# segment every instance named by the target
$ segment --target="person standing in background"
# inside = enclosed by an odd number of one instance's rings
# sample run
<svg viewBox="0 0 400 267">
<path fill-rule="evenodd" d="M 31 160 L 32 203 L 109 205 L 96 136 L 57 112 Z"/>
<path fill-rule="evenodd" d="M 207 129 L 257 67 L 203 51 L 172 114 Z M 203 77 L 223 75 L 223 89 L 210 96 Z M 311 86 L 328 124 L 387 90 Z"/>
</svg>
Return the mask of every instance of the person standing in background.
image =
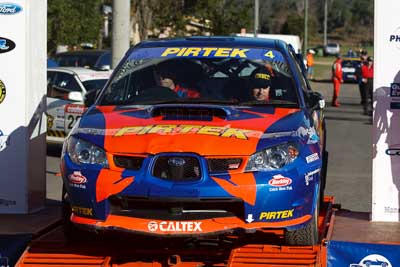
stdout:
<svg viewBox="0 0 400 267">
<path fill-rule="evenodd" d="M 340 105 L 338 101 L 338 97 L 339 97 L 341 83 L 343 83 L 342 72 L 342 60 L 340 55 L 338 55 L 332 66 L 332 71 L 333 91 L 332 106 L 335 107 L 339 107 Z"/>
<path fill-rule="evenodd" d="M 306 54 L 307 69 L 308 79 L 312 80 L 313 79 L 313 75 L 314 57 L 315 51 L 313 49 L 309 49 L 307 55 Z"/>
<path fill-rule="evenodd" d="M 362 74 L 362 80 L 364 91 L 364 103 L 363 107 L 364 111 L 364 115 L 372 116 L 372 104 L 373 84 L 373 75 L 374 77 L 373 71 L 374 73 L 373 59 L 370 55 L 367 59 L 367 64 L 363 65 L 361 70 Z"/>
<path fill-rule="evenodd" d="M 367 61 L 368 53 L 366 50 L 362 50 L 360 54 L 360 64 L 358 69 L 357 70 L 357 76 L 359 88 L 359 90 L 361 101 L 360 103 L 363 107 L 365 103 L 365 92 L 364 85 L 365 85 L 362 81 L 362 74 L 361 72 L 362 66 L 367 64 Z"/>
</svg>

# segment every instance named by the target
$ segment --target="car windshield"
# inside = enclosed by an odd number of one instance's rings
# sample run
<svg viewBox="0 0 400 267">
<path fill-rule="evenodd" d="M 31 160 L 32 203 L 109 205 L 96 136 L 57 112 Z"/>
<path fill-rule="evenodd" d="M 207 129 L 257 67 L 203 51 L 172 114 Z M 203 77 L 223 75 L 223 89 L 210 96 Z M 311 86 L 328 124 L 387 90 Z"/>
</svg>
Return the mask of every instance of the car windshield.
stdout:
<svg viewBox="0 0 400 267">
<path fill-rule="evenodd" d="M 360 64 L 359 61 L 351 60 L 343 60 L 342 62 L 342 66 L 345 67 L 356 67 Z"/>
<path fill-rule="evenodd" d="M 83 84 L 87 91 L 96 90 L 102 89 L 106 83 L 107 81 L 107 79 L 97 79 L 93 80 L 88 80 L 83 82 Z"/>
<path fill-rule="evenodd" d="M 116 72 L 102 95 L 98 104 L 103 105 L 149 105 L 167 103 L 201 103 L 235 105 L 272 105 L 298 107 L 298 98 L 292 77 L 292 73 L 284 56 L 278 51 L 273 49 L 245 48 L 191 47 L 157 47 L 155 48 L 143 48 L 134 50 Z M 266 100 L 260 101 L 262 96 L 256 95 L 255 91 L 268 88 L 269 95 Z"/>
</svg>

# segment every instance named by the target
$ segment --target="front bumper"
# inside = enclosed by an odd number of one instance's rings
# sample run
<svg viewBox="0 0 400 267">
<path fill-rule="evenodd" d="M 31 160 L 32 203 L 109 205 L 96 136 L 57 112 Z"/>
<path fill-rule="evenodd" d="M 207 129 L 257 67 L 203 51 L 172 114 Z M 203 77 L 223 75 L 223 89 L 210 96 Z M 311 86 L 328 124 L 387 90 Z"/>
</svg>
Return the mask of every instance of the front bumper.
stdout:
<svg viewBox="0 0 400 267">
<path fill-rule="evenodd" d="M 254 233 L 257 229 L 274 228 L 286 228 L 289 226 L 294 226 L 306 223 L 311 219 L 311 215 L 306 215 L 302 217 L 282 222 L 264 222 L 246 223 L 239 219 L 234 217 L 224 218 L 216 218 L 204 220 L 182 221 L 170 221 L 152 220 L 112 215 L 108 216 L 107 220 L 101 221 L 72 215 L 71 219 L 73 223 L 93 231 L 118 231 L 150 235 L 159 236 L 188 236 L 211 235 L 222 234 L 247 233 Z"/>
</svg>

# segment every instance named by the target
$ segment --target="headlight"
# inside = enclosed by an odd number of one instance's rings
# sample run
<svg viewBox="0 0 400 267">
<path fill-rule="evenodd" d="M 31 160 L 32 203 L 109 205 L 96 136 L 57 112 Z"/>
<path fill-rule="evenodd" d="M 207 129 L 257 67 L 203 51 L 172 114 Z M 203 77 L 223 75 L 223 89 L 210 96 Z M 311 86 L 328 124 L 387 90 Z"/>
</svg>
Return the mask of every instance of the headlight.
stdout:
<svg viewBox="0 0 400 267">
<path fill-rule="evenodd" d="M 95 145 L 81 139 L 71 136 L 70 136 L 67 142 L 66 146 L 67 152 L 71 160 L 76 164 L 96 164 L 100 165 L 104 167 L 108 167 L 108 163 L 105 151 Z"/>
<path fill-rule="evenodd" d="M 245 170 L 248 171 L 264 171 L 273 170 L 281 168 L 287 164 L 294 161 L 297 157 L 299 153 L 297 144 L 290 143 L 283 144 L 268 148 L 254 154 L 250 158 Z"/>
</svg>

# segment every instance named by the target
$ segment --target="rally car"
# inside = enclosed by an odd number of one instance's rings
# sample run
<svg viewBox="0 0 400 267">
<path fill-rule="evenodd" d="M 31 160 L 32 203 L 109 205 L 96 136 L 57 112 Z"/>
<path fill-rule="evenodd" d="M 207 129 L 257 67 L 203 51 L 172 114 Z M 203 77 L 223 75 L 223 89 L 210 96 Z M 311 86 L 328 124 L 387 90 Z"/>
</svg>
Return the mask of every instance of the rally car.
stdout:
<svg viewBox="0 0 400 267">
<path fill-rule="evenodd" d="M 90 91 L 95 91 L 101 89 L 105 84 L 111 74 L 111 71 L 97 71 L 80 67 L 55 67 L 47 69 L 47 109 L 46 113 L 47 117 L 47 135 L 46 139 L 48 143 L 62 144 L 66 136 L 78 120 L 85 110 L 83 103 L 83 98 L 86 93 Z"/>
<path fill-rule="evenodd" d="M 61 169 L 64 186 L 63 197 L 65 225 L 69 236 L 77 236 L 76 231 L 81 229 L 112 233 L 120 232 L 167 237 L 187 237 L 244 234 L 264 229 L 283 229 L 288 245 L 310 245 L 318 243 L 318 222 L 319 204 L 323 196 L 327 162 L 325 147 L 325 126 L 323 114 L 324 100 L 320 94 L 312 91 L 301 67 L 301 59 L 289 44 L 278 40 L 231 37 L 187 37 L 189 38 L 144 41 L 128 51 L 93 104 L 88 96 L 85 104 L 89 107 L 64 143 L 61 161 Z M 267 98 L 261 100 L 256 91 L 268 92 Z"/>
</svg>

